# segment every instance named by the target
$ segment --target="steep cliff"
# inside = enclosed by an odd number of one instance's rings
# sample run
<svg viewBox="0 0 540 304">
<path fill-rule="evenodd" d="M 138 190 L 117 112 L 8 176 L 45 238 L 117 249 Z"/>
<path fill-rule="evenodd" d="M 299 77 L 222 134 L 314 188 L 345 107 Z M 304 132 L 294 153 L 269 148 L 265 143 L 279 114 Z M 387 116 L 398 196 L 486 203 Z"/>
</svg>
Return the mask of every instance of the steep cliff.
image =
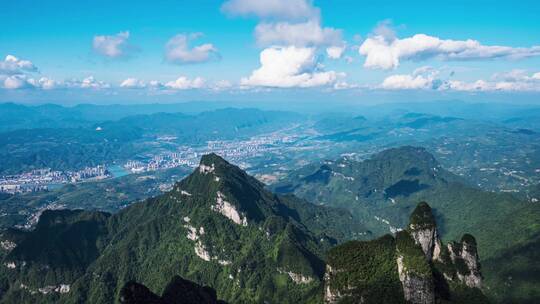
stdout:
<svg viewBox="0 0 540 304">
<path fill-rule="evenodd" d="M 395 236 L 387 235 L 372 241 L 352 241 L 334 248 L 328 254 L 326 267 L 324 295 L 324 303 L 402 303 L 425 304 L 442 302 L 447 303 L 488 303 L 487 298 L 481 293 L 482 279 L 475 238 L 468 234 L 464 235 L 460 242 L 453 242 L 444 247 L 439 239 L 435 220 L 431 209 L 427 203 L 421 202 L 412 213 L 408 229 L 397 232 Z"/>
</svg>

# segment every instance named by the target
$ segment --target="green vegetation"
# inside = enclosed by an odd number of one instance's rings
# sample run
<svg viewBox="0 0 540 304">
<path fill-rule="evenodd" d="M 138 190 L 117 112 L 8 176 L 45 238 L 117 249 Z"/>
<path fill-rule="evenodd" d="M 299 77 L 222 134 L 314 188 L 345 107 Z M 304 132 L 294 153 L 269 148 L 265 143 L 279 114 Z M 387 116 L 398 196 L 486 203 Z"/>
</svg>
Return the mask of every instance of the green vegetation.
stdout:
<svg viewBox="0 0 540 304">
<path fill-rule="evenodd" d="M 14 231 L 12 239 L 18 245 L 2 262 L 14 261 L 18 265 L 13 269 L 3 267 L 0 272 L 3 291 L 2 301 L 9 303 L 19 296 L 22 300 L 17 303 L 32 303 L 36 301 L 75 303 L 83 302 L 98 303 L 109 303 L 118 298 L 125 283 L 131 280 L 142 283 L 155 293 L 160 294 L 168 279 L 176 275 L 210 286 L 216 290 L 219 297 L 231 302 L 317 303 L 321 301 L 324 252 L 330 248 L 343 233 L 335 237 L 331 235 L 318 235 L 310 231 L 310 222 L 317 231 L 322 231 L 332 220 L 324 216 L 335 214 L 326 207 L 314 207 L 312 212 L 298 212 L 293 208 L 300 202 L 265 191 L 264 185 L 214 154 L 202 158 L 201 163 L 215 169 L 204 172 L 198 170 L 174 186 L 173 190 L 160 196 L 135 203 L 113 215 L 92 212 L 70 211 L 47 211 L 35 230 L 27 232 Z M 215 209 L 219 191 L 223 199 L 242 216 L 247 218 L 247 225 L 237 224 Z M 49 285 L 57 286 L 61 284 L 71 284 L 71 291 L 62 297 L 54 292 L 46 296 L 30 292 Z M 336 210 L 336 214 L 342 214 L 343 226 L 353 222 L 352 216 Z M 56 265 L 56 257 L 71 256 L 64 265 Z M 28 286 L 28 290 L 20 290 L 20 282 Z M 82 232 L 89 238 L 75 238 Z M 30 248 L 35 239 L 43 241 Z M 305 224 L 301 218 L 312 218 Z M 87 251 L 88 255 L 82 255 L 81 249 Z"/>
<path fill-rule="evenodd" d="M 410 226 L 415 228 L 413 229 L 431 228 L 436 226 L 435 218 L 434 217 L 430 206 L 425 202 L 420 202 L 414 210 L 410 217 Z"/>
<path fill-rule="evenodd" d="M 540 272 L 540 234 L 539 234 L 527 241 L 512 246 L 493 257 L 482 262 L 483 272 L 493 274 L 490 276 L 486 276 L 486 285 L 490 287 L 491 291 L 490 293 L 495 300 L 500 303 L 537 303 L 540 296 L 540 291 L 537 286 L 540 286 L 540 278 L 538 275 Z"/>
<path fill-rule="evenodd" d="M 415 243 L 414 239 L 411 236 L 408 231 L 404 230 L 397 233 L 395 237 L 396 241 L 396 249 L 399 256 L 403 257 L 403 265 L 405 270 L 414 274 L 420 277 L 430 277 L 432 274 L 432 270 L 429 264 L 421 247 Z"/>
<path fill-rule="evenodd" d="M 298 121 L 302 116 L 291 112 L 265 111 L 254 109 L 241 109 L 227 108 L 193 115 L 178 113 L 158 113 L 129 116 L 114 120 L 94 120 L 90 123 L 50 125 L 53 127 L 33 127 L 25 129 L 10 129 L 0 134 L 0 170 L 0 174 L 14 174 L 42 168 L 51 168 L 55 170 L 75 170 L 100 164 L 119 162 L 134 158 L 156 149 L 155 139 L 162 135 L 175 136 L 174 144 L 203 144 L 210 140 L 244 139 L 262 132 L 274 131 Z M 26 122 L 21 122 L 22 126 L 27 126 Z M 7 106 L 0 104 L 0 108 Z"/>
<path fill-rule="evenodd" d="M 422 148 L 402 147 L 383 151 L 362 162 L 342 158 L 330 163 L 325 163 L 328 180 L 311 180 L 310 176 L 317 173 L 322 165 L 312 164 L 295 171 L 271 188 L 283 193 L 292 193 L 313 203 L 347 209 L 357 218 L 376 236 L 388 233 L 391 227 L 401 228 L 406 227 L 418 201 L 429 201 L 433 212 L 433 218 L 418 216 L 418 222 L 430 224 L 434 219 L 439 223 L 438 230 L 443 240 L 448 241 L 461 238 L 464 234 L 474 233 L 480 258 L 485 261 L 499 257 L 510 248 L 514 248 L 531 243 L 540 232 L 540 205 L 521 200 L 511 195 L 484 191 L 472 186 L 461 178 L 443 169 L 429 152 Z M 508 282 L 508 276 L 501 271 L 494 271 L 494 267 L 484 269 L 486 293 L 496 299 L 496 287 Z M 415 181 L 426 186 L 420 189 L 415 188 L 389 198 L 383 190 L 405 181 Z M 509 259 L 497 259 L 501 264 L 501 269 L 510 269 L 518 264 Z M 524 285 L 527 280 L 531 285 L 538 280 L 537 273 L 530 273 L 521 280 Z M 527 259 L 530 255 L 524 254 L 521 259 Z M 531 260 L 531 265 L 536 263 Z"/>
<path fill-rule="evenodd" d="M 330 250 L 327 255 L 327 262 L 332 269 L 334 274 L 330 280 L 330 288 L 333 290 L 338 290 L 346 294 L 345 298 L 339 303 L 354 303 L 355 299 L 363 298 L 366 303 L 404 303 L 402 290 L 397 271 L 395 243 L 395 239 L 389 234 L 378 239 L 370 241 L 351 241 L 343 244 Z"/>
<path fill-rule="evenodd" d="M 56 206 L 72 209 L 99 210 L 109 212 L 116 212 L 135 201 L 142 200 L 162 193 L 159 187 L 162 184 L 172 184 L 188 174 L 190 169 L 181 167 L 163 170 L 150 173 L 132 174 L 116 178 L 105 180 L 66 185 L 60 188 L 49 191 L 0 196 L 0 212 L 5 215 L 0 218 L 0 228 L 7 228 L 25 224 L 29 216 L 51 204 L 56 204 Z"/>
<path fill-rule="evenodd" d="M 327 287 L 334 295 L 338 295 L 338 303 L 355 303 L 361 298 L 367 303 L 404 303 L 404 285 L 414 289 L 406 292 L 433 292 L 437 303 L 488 303 L 487 299 L 479 289 L 467 287 L 450 273 L 455 273 L 455 266 L 450 259 L 448 251 L 444 245 L 441 255 L 441 260 L 429 261 L 419 245 L 407 229 L 396 233 L 395 237 L 388 235 L 369 241 L 350 241 L 331 249 L 327 254 L 328 272 L 325 278 Z M 411 217 L 411 221 L 416 220 L 420 214 L 423 218 L 430 218 L 431 208 L 423 201 L 417 206 L 416 210 Z M 401 277 L 398 272 L 398 258 L 403 266 Z M 417 290 L 417 285 L 429 287 Z M 463 237 L 468 240 L 473 236 Z M 463 264 L 468 274 L 467 265 Z M 432 228 L 436 229 L 435 222 Z"/>
</svg>

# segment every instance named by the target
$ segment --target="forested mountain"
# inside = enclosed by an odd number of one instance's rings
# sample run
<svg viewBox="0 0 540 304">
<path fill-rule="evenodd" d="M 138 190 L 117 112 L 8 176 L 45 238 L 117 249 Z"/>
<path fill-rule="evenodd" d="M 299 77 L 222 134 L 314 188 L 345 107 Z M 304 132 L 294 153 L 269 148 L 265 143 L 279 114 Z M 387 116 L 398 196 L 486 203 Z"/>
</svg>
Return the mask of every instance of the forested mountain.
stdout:
<svg viewBox="0 0 540 304">
<path fill-rule="evenodd" d="M 160 290 L 176 274 L 214 287 L 220 298 L 233 302 L 259 302 L 265 300 L 275 303 L 289 303 L 301 301 L 320 301 L 325 251 L 338 242 L 365 234 L 365 228 L 347 212 L 325 207 L 317 207 L 290 196 L 279 196 L 265 190 L 263 184 L 212 153 L 203 157 L 197 170 L 176 185 L 169 193 L 132 205 L 112 216 L 106 213 L 61 210 L 44 212 L 35 230 L 29 232 L 6 230 L 1 237 L 4 245 L 2 274 L 3 302 L 55 302 L 56 301 L 75 302 L 108 303 L 118 298 L 121 289 L 129 279 L 142 283 L 152 290 Z"/>
<path fill-rule="evenodd" d="M 34 230 L 28 231 L 9 229 L 2 233 L 2 268 L 0 275 L 2 303 L 49 303 L 53 302 L 74 303 L 109 303 L 124 301 L 140 291 L 142 296 L 162 302 L 169 294 L 167 286 L 161 297 L 156 295 L 166 286 L 179 285 L 194 287 L 195 296 L 206 297 L 196 285 L 175 276 L 180 276 L 199 284 L 210 286 L 217 294 L 217 298 L 210 293 L 212 300 L 221 299 L 233 303 L 315 303 L 328 302 L 325 277 L 337 275 L 329 272 L 326 259 L 332 264 L 351 253 L 337 254 L 344 245 L 327 253 L 335 245 L 351 239 L 366 239 L 370 237 L 364 226 L 347 211 L 324 206 L 317 206 L 291 196 L 276 195 L 266 190 L 262 183 L 213 153 L 202 157 L 199 167 L 189 176 L 176 184 L 171 191 L 160 196 L 133 204 L 114 215 L 101 212 L 61 210 L 44 212 Z M 452 249 L 447 262 L 438 238 L 434 218 L 427 204 L 420 204 L 412 216 L 410 229 L 399 233 L 395 242 L 392 236 L 385 237 L 395 252 L 425 252 L 426 233 L 432 236 L 427 241 L 438 246 L 443 264 L 451 268 L 456 262 L 456 256 L 462 256 L 463 241 Z M 472 273 L 472 284 L 452 270 L 448 270 L 448 278 L 466 290 L 479 287 L 481 278 L 478 266 L 466 266 L 460 274 Z M 397 267 L 395 254 L 377 256 L 387 265 L 394 265 L 387 269 L 371 269 L 376 281 L 378 271 L 387 271 L 389 281 L 405 273 Z M 425 303 L 407 298 L 408 279 L 399 277 L 402 286 L 394 284 L 396 294 L 415 303 Z M 376 252 L 380 241 L 366 241 L 362 246 L 368 248 L 366 252 Z M 422 263 L 434 263 L 435 252 L 421 256 Z M 377 294 L 378 289 L 373 286 L 359 286 L 368 294 Z M 407 248 L 400 248 L 401 234 L 405 234 Z M 470 253 L 477 265 L 478 261 L 475 246 Z M 375 267 L 369 263 L 360 267 Z M 404 263 L 410 263 L 407 255 Z M 475 241 L 468 241 L 471 247 Z M 167 284 L 173 278 L 173 283 Z"/>
<path fill-rule="evenodd" d="M 480 257 L 492 266 L 490 259 L 496 258 L 498 262 L 508 268 L 509 273 L 524 264 L 537 265 L 534 255 L 527 254 L 522 257 L 522 264 L 510 259 L 500 259 L 511 246 L 534 246 L 540 231 L 540 205 L 519 199 L 511 195 L 483 191 L 472 185 L 460 177 L 445 170 L 432 155 L 422 148 L 410 147 L 402 147 L 383 151 L 364 161 L 356 161 L 346 157 L 333 161 L 327 161 L 317 164 L 311 164 L 294 172 L 271 188 L 281 193 L 292 193 L 316 204 L 344 208 L 349 210 L 362 221 L 374 235 L 379 235 L 405 227 L 410 214 L 418 201 L 426 201 L 430 202 L 438 222 L 442 240 L 459 239 L 464 233 L 473 233 L 477 240 Z M 529 273 L 522 279 L 509 279 L 510 275 L 502 271 L 495 271 L 495 266 L 485 271 L 487 291 L 493 297 L 499 299 L 505 295 L 494 287 L 504 285 L 519 289 L 521 284 L 529 285 L 539 281 L 537 273 Z M 533 293 L 525 294 L 519 295 L 533 302 L 538 299 L 538 295 Z"/>
</svg>

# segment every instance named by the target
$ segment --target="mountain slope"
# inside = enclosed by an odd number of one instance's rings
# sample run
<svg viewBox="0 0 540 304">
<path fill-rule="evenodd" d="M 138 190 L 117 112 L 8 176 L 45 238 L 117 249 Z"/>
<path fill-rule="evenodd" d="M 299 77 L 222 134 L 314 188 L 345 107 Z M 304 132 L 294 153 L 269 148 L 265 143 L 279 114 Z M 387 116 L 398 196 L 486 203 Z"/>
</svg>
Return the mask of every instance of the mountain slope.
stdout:
<svg viewBox="0 0 540 304">
<path fill-rule="evenodd" d="M 478 241 L 479 255 L 485 260 L 497 257 L 513 246 L 531 242 L 540 231 L 540 205 L 520 200 L 510 195 L 483 191 L 470 185 L 459 177 L 443 169 L 430 153 L 421 148 L 403 147 L 384 151 L 363 162 L 355 161 L 347 158 L 310 165 L 292 173 L 286 178 L 271 188 L 280 193 L 292 193 L 313 203 L 348 209 L 356 216 L 377 236 L 406 226 L 408 216 L 413 211 L 416 201 L 430 201 L 439 225 L 439 230 L 444 240 L 458 239 L 464 233 L 473 233 Z M 494 272 L 489 269 L 485 272 L 487 285 L 503 283 L 508 279 L 499 272 Z M 503 260 L 508 266 L 512 263 L 508 260 Z M 534 278 L 528 277 L 529 282 L 534 282 Z"/>
<path fill-rule="evenodd" d="M 479 289 L 483 285 L 474 237 L 467 235 L 463 236 L 461 242 L 453 242 L 444 247 L 439 239 L 435 220 L 430 207 L 425 203 L 420 203 L 414 210 L 409 224 L 406 229 L 398 232 L 395 236 L 389 235 L 370 241 L 351 241 L 334 248 L 328 253 L 325 280 L 325 303 L 333 303 L 448 303 L 487 303 L 488 301 Z"/>
<path fill-rule="evenodd" d="M 28 253 L 22 244 L 41 237 L 46 241 L 52 231 L 39 229 L 29 232 L 13 231 L 10 236 L 4 236 L 1 240 L 10 242 L 4 251 L 3 268 L 0 272 L 4 303 L 13 303 L 18 297 L 23 302 L 110 303 L 117 299 L 124 284 L 131 280 L 142 283 L 155 293 L 159 293 L 169 278 L 179 275 L 195 282 L 211 286 L 222 299 L 231 302 L 257 302 L 268 301 L 274 303 L 319 302 L 322 294 L 321 282 L 324 271 L 323 253 L 339 241 L 360 235 L 366 231 L 348 212 L 315 206 L 293 197 L 276 195 L 264 189 L 264 185 L 238 168 L 228 163 L 215 154 L 204 156 L 195 172 L 175 185 L 171 191 L 163 195 L 133 204 L 113 216 L 104 214 L 97 225 L 103 228 L 95 231 L 95 238 L 79 240 L 85 245 L 55 244 L 50 255 L 46 245 L 35 248 L 35 255 L 48 257 L 74 251 L 78 248 L 95 248 L 95 254 L 68 267 L 62 276 L 53 276 L 60 270 L 48 259 L 34 260 L 16 252 Z M 66 229 L 70 231 L 79 226 L 80 211 L 51 211 L 47 213 L 58 217 L 60 213 L 71 219 Z M 69 239 L 70 233 L 58 235 L 59 242 Z M 48 286 L 52 287 L 46 295 L 41 291 Z M 85 212 L 93 217 L 101 214 Z"/>
</svg>

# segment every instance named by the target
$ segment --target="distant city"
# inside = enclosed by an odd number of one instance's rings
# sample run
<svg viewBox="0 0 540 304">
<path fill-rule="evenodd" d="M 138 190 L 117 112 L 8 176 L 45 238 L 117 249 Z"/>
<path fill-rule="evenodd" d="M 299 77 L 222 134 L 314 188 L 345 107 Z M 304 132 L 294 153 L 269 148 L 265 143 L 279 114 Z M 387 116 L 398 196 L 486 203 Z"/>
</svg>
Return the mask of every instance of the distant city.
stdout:
<svg viewBox="0 0 540 304">
<path fill-rule="evenodd" d="M 78 171 L 55 171 L 50 168 L 46 168 L 34 170 L 21 174 L 4 176 L 0 177 L 0 192 L 13 194 L 18 193 L 33 192 L 37 191 L 48 190 L 51 185 L 56 185 L 70 183 L 74 183 L 92 180 L 99 180 L 108 178 L 112 176 L 105 165 L 99 165 L 94 167 L 87 167 Z"/>
<path fill-rule="evenodd" d="M 125 174 L 133 174 L 173 168 L 181 166 L 196 167 L 201 156 L 208 153 L 216 153 L 239 165 L 244 168 L 248 166 L 246 159 L 270 152 L 279 150 L 281 145 L 293 143 L 298 139 L 298 135 L 290 136 L 284 136 L 278 132 L 254 137 L 247 140 L 224 140 L 208 141 L 206 145 L 198 147 L 181 146 L 174 152 L 166 152 L 151 156 L 144 160 L 129 160 L 121 166 Z M 87 167 L 78 171 L 60 171 L 49 168 L 38 169 L 15 175 L 0 176 L 0 192 L 12 194 L 42 191 L 46 191 L 55 186 L 64 184 L 85 182 L 117 177 L 106 164 L 93 167 Z M 158 137 L 158 141 L 170 141 L 176 138 L 168 136 Z"/>
</svg>

